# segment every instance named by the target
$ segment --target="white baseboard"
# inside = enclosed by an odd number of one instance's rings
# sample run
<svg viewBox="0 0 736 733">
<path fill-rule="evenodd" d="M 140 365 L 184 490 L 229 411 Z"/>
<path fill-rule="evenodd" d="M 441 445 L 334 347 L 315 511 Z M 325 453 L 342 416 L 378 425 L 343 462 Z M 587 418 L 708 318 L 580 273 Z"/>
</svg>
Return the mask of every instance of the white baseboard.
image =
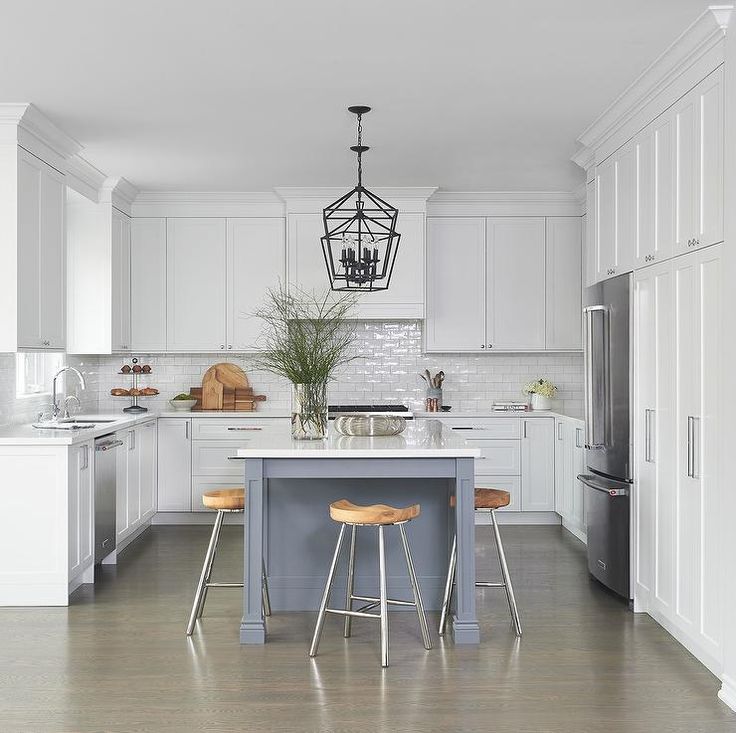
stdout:
<svg viewBox="0 0 736 733">
<path fill-rule="evenodd" d="M 718 694 L 718 698 L 732 710 L 736 711 L 736 680 L 728 675 L 724 674 L 722 678 L 722 686 Z"/>
<path fill-rule="evenodd" d="M 212 511 L 210 512 L 159 512 L 152 517 L 151 524 L 156 525 L 213 525 L 216 512 Z M 242 525 L 244 516 L 242 513 L 225 514 L 224 524 Z"/>
<path fill-rule="evenodd" d="M 561 519 L 561 523 L 564 528 L 582 542 L 587 545 L 587 534 L 584 528 L 572 523 L 566 521 L 563 516 Z"/>
<path fill-rule="evenodd" d="M 136 530 L 123 539 L 117 541 L 116 550 L 116 563 L 117 561 L 117 557 L 123 549 L 124 549 L 132 542 L 136 539 L 151 526 L 151 522 L 147 521 L 136 529 Z"/>
<path fill-rule="evenodd" d="M 499 524 L 518 525 L 558 525 L 562 522 L 560 516 L 554 512 L 528 512 L 500 510 L 496 512 L 496 517 Z M 477 511 L 475 515 L 475 525 L 486 525 L 491 524 L 490 512 Z"/>
</svg>

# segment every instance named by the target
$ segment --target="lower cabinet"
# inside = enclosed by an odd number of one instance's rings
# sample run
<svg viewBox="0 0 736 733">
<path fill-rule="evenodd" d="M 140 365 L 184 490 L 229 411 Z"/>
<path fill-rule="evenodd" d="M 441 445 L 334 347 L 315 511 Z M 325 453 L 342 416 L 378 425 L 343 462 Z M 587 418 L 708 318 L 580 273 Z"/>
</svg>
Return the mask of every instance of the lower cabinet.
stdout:
<svg viewBox="0 0 736 733">
<path fill-rule="evenodd" d="M 192 474 L 192 445 L 191 441 L 192 419 L 159 418 L 158 423 L 158 512 L 187 512 L 192 510 L 191 496 Z"/>
<path fill-rule="evenodd" d="M 573 418 L 560 417 L 555 420 L 555 511 L 561 516 L 563 525 L 581 540 L 586 541 L 586 528 L 584 498 L 584 486 L 576 477 L 585 471 L 584 422 Z"/>
<path fill-rule="evenodd" d="M 142 525 L 150 520 L 156 509 L 156 486 L 157 476 L 156 467 L 157 445 L 156 421 L 153 419 L 118 432 L 118 436 L 123 440 L 123 445 L 118 449 L 117 458 L 116 537 L 118 546 Z"/>
<path fill-rule="evenodd" d="M 68 457 L 68 491 L 69 525 L 68 545 L 69 575 L 70 580 L 92 564 L 94 560 L 94 469 L 93 465 L 94 447 L 93 441 L 70 447 Z"/>
<path fill-rule="evenodd" d="M 555 474 L 554 417 L 517 418 L 511 417 L 466 419 L 462 418 L 443 418 L 442 422 L 482 451 L 480 456 L 475 462 L 475 480 L 477 488 L 499 488 L 511 493 L 511 503 L 503 511 L 555 512 Z"/>
</svg>

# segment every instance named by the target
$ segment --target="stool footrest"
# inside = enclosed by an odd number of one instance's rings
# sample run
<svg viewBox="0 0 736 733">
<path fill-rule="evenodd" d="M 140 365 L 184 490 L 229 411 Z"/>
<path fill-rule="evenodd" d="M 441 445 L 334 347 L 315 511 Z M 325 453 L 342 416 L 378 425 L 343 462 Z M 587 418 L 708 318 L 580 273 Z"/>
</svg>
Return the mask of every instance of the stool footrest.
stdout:
<svg viewBox="0 0 736 733">
<path fill-rule="evenodd" d="M 344 609 L 337 609 L 325 608 L 324 611 L 326 613 L 330 613 L 343 616 L 348 616 L 365 618 L 380 619 L 380 614 L 376 614 L 368 613 L 358 610 L 352 611 Z"/>
<path fill-rule="evenodd" d="M 506 587 L 505 583 L 501 582 L 494 582 L 476 581 L 475 585 L 478 587 L 500 588 L 504 588 Z"/>
<path fill-rule="evenodd" d="M 205 587 L 230 588 L 243 588 L 245 584 L 241 583 L 233 583 L 213 582 L 205 583 Z"/>
<path fill-rule="evenodd" d="M 415 607 L 417 603 L 403 600 L 391 599 L 387 599 L 387 604 Z M 351 595 L 350 600 L 358 600 L 367 601 L 372 603 L 379 604 L 380 602 L 380 598 L 374 597 L 359 596 L 355 595 Z"/>
</svg>

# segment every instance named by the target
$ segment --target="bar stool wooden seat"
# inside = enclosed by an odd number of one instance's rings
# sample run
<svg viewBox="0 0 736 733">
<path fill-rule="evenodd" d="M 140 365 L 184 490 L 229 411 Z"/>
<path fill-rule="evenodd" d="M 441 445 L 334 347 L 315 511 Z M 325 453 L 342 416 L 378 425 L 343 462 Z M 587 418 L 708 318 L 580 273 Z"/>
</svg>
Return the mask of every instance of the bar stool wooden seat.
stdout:
<svg viewBox="0 0 736 733">
<path fill-rule="evenodd" d="M 346 499 L 342 499 L 329 505 L 330 517 L 341 526 L 320 605 L 316 624 L 309 653 L 310 658 L 316 656 L 327 613 L 345 616 L 343 637 L 349 638 L 351 634 L 351 622 L 354 617 L 380 620 L 381 660 L 382 667 L 389 667 L 389 624 L 388 605 L 414 606 L 417 612 L 425 649 L 431 649 L 432 645 L 420 590 L 404 524 L 420 516 L 420 508 L 418 504 L 400 508 L 379 504 L 363 506 L 354 504 Z M 369 597 L 354 594 L 355 555 L 357 530 L 359 526 L 377 527 L 379 550 L 379 597 Z M 398 526 L 401 538 L 414 600 L 408 601 L 388 598 L 384 530 L 385 526 Z M 351 527 L 351 538 L 349 554 L 345 608 L 340 609 L 327 607 L 347 526 Z M 353 601 L 361 601 L 365 604 L 353 611 Z M 380 607 L 380 613 L 368 613 L 372 608 Z"/>
<path fill-rule="evenodd" d="M 496 510 L 509 505 L 511 498 L 510 493 L 504 490 L 489 488 L 475 488 L 474 505 L 475 510 L 490 510 L 493 532 L 503 580 L 499 582 L 476 581 L 476 587 L 505 588 L 509 608 L 517 636 L 522 636 L 522 627 L 502 542 L 495 513 Z M 444 635 L 446 628 L 448 613 L 454 591 L 457 559 L 457 544 L 455 536 L 453 541 L 441 612 L 439 627 L 439 635 Z M 453 496 L 450 503 L 454 503 Z"/>
<path fill-rule="evenodd" d="M 205 507 L 217 511 L 212 533 L 197 588 L 186 632 L 188 636 L 192 635 L 195 626 L 196 620 L 202 616 L 209 588 L 243 588 L 243 582 L 231 583 L 211 582 L 211 577 L 225 513 L 243 513 L 245 504 L 245 495 L 243 487 L 232 487 L 204 492 L 202 502 Z M 265 615 L 269 616 L 271 612 L 266 573 L 265 562 L 262 568 L 262 602 Z"/>
</svg>

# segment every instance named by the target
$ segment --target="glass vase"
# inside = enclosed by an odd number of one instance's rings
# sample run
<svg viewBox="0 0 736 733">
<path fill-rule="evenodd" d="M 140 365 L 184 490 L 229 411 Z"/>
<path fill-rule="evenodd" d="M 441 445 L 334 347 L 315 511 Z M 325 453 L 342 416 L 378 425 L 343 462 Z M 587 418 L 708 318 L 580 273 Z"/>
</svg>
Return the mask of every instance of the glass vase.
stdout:
<svg viewBox="0 0 736 733">
<path fill-rule="evenodd" d="M 327 387 L 326 383 L 317 383 L 315 384 L 292 384 L 291 415 L 291 435 L 294 440 L 319 440 L 327 437 L 328 420 Z"/>
</svg>

